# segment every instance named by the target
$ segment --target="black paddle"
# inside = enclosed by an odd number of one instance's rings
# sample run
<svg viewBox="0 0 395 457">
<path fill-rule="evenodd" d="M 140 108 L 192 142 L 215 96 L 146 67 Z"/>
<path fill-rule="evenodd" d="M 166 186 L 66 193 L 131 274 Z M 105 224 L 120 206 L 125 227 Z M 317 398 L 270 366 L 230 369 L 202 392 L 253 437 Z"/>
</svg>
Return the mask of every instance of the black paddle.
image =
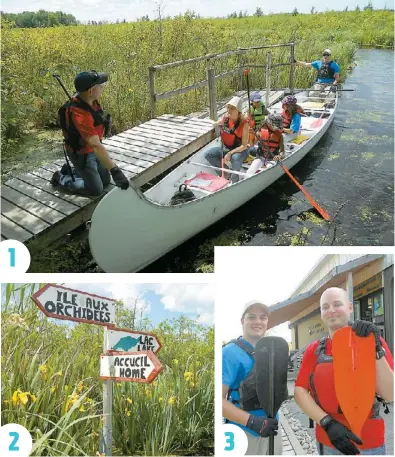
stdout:
<svg viewBox="0 0 395 457">
<path fill-rule="evenodd" d="M 276 336 L 262 337 L 257 343 L 255 347 L 256 378 L 258 399 L 262 408 L 266 413 L 269 418 L 275 418 L 278 411 L 283 401 L 287 399 L 288 394 L 287 389 L 287 377 L 289 350 L 288 344 L 285 339 Z M 269 455 L 274 455 L 274 436 L 269 436 Z"/>
<path fill-rule="evenodd" d="M 66 152 L 64 142 L 63 144 L 63 149 L 64 155 L 69 173 L 71 177 L 73 182 L 75 182 L 75 178 Z M 64 85 L 60 77 L 60 76 L 55 73 L 52 75 L 58 82 L 68 97 L 71 102 L 72 100 L 72 98 L 68 91 Z"/>
</svg>

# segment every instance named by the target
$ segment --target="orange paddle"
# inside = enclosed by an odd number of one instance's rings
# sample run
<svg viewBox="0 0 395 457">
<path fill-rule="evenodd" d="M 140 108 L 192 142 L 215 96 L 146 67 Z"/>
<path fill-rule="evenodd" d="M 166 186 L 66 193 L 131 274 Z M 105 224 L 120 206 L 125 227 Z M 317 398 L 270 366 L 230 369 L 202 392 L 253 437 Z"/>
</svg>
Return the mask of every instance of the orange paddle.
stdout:
<svg viewBox="0 0 395 457">
<path fill-rule="evenodd" d="M 332 347 L 334 370 L 334 379 L 336 395 L 341 408 L 345 417 L 348 422 L 353 433 L 360 437 L 361 431 L 364 424 L 374 403 L 376 388 L 376 372 L 375 339 L 373 333 L 366 337 L 358 337 L 352 330 L 351 326 L 347 326 L 336 331 L 332 339 Z"/>
</svg>

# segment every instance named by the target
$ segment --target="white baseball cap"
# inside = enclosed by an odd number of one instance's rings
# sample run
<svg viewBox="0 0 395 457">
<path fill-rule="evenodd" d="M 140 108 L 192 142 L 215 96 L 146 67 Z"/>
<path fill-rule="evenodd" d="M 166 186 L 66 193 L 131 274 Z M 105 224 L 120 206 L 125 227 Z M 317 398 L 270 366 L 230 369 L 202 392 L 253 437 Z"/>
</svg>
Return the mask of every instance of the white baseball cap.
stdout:
<svg viewBox="0 0 395 457">
<path fill-rule="evenodd" d="M 234 107 L 240 112 L 242 112 L 242 101 L 240 97 L 235 96 L 226 104 Z"/>
<path fill-rule="evenodd" d="M 260 307 L 269 317 L 271 310 L 270 312 L 270 307 L 264 304 L 257 300 L 254 300 L 247 302 L 243 311 L 242 318 L 244 318 L 245 314 L 250 311 L 251 308 L 254 307 Z"/>
<path fill-rule="evenodd" d="M 331 55 L 331 50 L 330 49 L 326 49 L 323 51 L 323 55 L 325 53 L 329 53 L 327 54 Z"/>
</svg>

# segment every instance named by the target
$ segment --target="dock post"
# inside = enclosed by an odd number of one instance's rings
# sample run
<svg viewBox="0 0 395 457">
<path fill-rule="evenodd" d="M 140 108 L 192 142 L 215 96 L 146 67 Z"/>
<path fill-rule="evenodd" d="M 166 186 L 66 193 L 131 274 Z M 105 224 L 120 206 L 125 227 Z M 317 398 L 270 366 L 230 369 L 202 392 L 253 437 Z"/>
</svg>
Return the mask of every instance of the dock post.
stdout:
<svg viewBox="0 0 395 457">
<path fill-rule="evenodd" d="M 289 82 L 289 86 L 291 94 L 295 93 L 294 92 L 294 48 L 294 44 L 295 43 L 291 42 L 290 47 L 290 65 Z"/>
<path fill-rule="evenodd" d="M 239 85 L 238 90 L 241 91 L 243 90 L 244 79 L 243 75 L 244 65 L 244 56 L 241 52 L 237 54 L 237 62 L 239 70 Z M 237 49 L 239 52 L 241 48 L 239 47 Z"/>
<path fill-rule="evenodd" d="M 216 90 L 215 83 L 215 76 L 214 69 L 210 67 L 207 71 L 208 81 L 208 92 L 209 100 L 210 114 L 210 118 L 216 122 L 218 118 L 217 113 Z"/>
<path fill-rule="evenodd" d="M 155 68 L 151 66 L 150 68 L 149 66 L 149 82 L 150 102 L 150 113 L 151 119 L 155 118 L 156 114 L 156 106 L 155 85 Z"/>
<path fill-rule="evenodd" d="M 265 100 L 265 104 L 267 109 L 269 108 L 270 86 L 271 67 L 272 61 L 272 56 L 270 50 L 267 55 L 266 70 L 266 87 Z"/>
</svg>

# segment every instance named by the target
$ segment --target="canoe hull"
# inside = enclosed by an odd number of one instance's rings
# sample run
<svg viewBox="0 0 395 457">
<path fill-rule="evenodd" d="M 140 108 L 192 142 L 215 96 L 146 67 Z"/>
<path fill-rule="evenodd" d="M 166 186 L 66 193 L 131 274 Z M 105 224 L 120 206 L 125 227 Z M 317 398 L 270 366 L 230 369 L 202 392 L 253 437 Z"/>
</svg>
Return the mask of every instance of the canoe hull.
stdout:
<svg viewBox="0 0 395 457">
<path fill-rule="evenodd" d="M 262 172 L 205 197 L 177 206 L 161 205 L 149 200 L 142 192 L 133 185 L 127 190 L 114 189 L 102 199 L 93 213 L 89 235 L 89 240 L 92 256 L 100 267 L 106 272 L 133 272 L 138 271 L 233 211 L 265 189 L 282 176 L 285 172 L 277 165 Z M 289 169 L 296 165 L 317 143 L 327 131 L 333 119 L 334 111 L 323 127 L 295 153 L 284 159 L 284 165 Z"/>
</svg>

